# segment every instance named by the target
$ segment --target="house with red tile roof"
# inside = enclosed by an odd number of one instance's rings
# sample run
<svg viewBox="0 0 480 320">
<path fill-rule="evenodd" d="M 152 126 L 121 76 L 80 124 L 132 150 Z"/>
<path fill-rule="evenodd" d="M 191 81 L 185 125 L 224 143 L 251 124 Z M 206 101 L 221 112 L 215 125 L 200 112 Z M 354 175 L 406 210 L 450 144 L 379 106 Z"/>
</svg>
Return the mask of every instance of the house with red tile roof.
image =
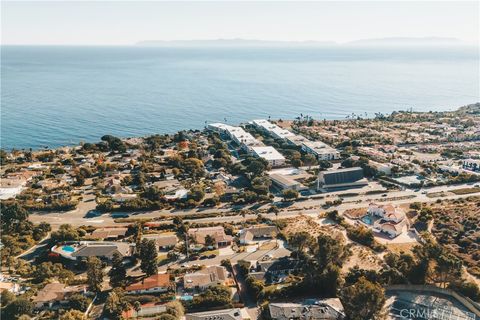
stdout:
<svg viewBox="0 0 480 320">
<path fill-rule="evenodd" d="M 161 293 L 169 291 L 173 288 L 173 283 L 171 282 L 169 274 L 158 274 L 145 278 L 138 282 L 131 285 L 127 286 L 125 290 L 127 294 L 140 294 L 157 293 Z"/>
</svg>

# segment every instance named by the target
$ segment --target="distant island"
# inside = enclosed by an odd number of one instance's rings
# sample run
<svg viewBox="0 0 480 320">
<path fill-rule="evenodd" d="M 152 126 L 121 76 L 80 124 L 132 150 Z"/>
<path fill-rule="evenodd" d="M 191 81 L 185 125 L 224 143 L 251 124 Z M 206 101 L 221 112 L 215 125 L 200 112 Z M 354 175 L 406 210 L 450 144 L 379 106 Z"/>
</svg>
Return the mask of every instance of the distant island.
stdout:
<svg viewBox="0 0 480 320">
<path fill-rule="evenodd" d="M 206 39 L 204 40 L 153 40 L 141 41 L 135 44 L 137 45 L 144 46 L 163 46 L 167 47 L 176 46 L 218 46 L 225 47 L 248 46 L 289 46 L 293 45 L 300 46 L 330 46 L 338 44 L 332 41 L 277 41 L 263 40 L 241 39 Z"/>
</svg>

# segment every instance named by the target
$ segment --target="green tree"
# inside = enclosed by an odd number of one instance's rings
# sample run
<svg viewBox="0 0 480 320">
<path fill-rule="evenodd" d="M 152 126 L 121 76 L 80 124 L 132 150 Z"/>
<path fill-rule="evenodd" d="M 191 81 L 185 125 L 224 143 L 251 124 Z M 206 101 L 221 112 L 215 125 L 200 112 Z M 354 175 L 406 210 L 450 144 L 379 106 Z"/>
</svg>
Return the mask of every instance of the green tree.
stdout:
<svg viewBox="0 0 480 320">
<path fill-rule="evenodd" d="M 122 153 L 126 151 L 126 147 L 122 140 L 117 137 L 110 135 L 105 135 L 101 137 L 101 140 L 107 142 L 108 146 L 111 151 L 117 151 Z"/>
<path fill-rule="evenodd" d="M 343 242 L 333 238 L 328 235 L 324 234 L 320 234 L 317 239 L 317 251 L 315 255 L 316 260 L 318 264 L 321 269 L 325 268 L 329 264 L 333 264 L 339 266 L 341 266 L 346 255 L 346 251 Z"/>
<path fill-rule="evenodd" d="M 87 320 L 87 318 L 84 314 L 83 312 L 77 310 L 71 309 L 73 310 L 69 310 L 59 317 L 59 320 Z"/>
<path fill-rule="evenodd" d="M 250 162 L 247 167 L 246 170 L 254 176 L 258 176 L 262 175 L 267 168 L 267 164 L 266 166 L 260 159 L 257 159 Z"/>
<path fill-rule="evenodd" d="M 203 162 L 199 159 L 193 158 L 189 158 L 183 161 L 183 169 L 185 173 L 189 175 L 192 179 L 196 179 L 201 177 L 205 174 L 205 170 L 203 164 Z"/>
<path fill-rule="evenodd" d="M 109 294 L 106 300 L 104 307 L 104 312 L 108 319 L 117 320 L 121 320 L 123 312 L 129 309 L 129 305 L 125 297 L 123 290 L 119 288 L 114 288 Z"/>
<path fill-rule="evenodd" d="M 197 310 L 208 310 L 208 309 L 221 307 L 224 308 L 228 308 L 232 306 L 231 293 L 229 288 L 225 286 L 221 285 L 217 285 L 208 288 L 200 294 L 194 297 L 192 303 L 192 309 Z"/>
<path fill-rule="evenodd" d="M 112 267 L 109 272 L 110 280 L 110 284 L 112 288 L 120 287 L 124 287 L 125 285 L 127 272 L 125 267 L 123 263 L 123 260 L 119 253 L 115 252 L 112 258 Z"/>
<path fill-rule="evenodd" d="M 435 271 L 436 279 L 440 284 L 440 286 L 445 288 L 447 284 L 461 278 L 462 264 L 461 260 L 452 254 L 444 250 L 442 254 L 435 258 L 436 262 Z"/>
<path fill-rule="evenodd" d="M 385 297 L 383 288 L 379 284 L 370 282 L 363 277 L 361 277 L 356 283 L 350 286 L 346 287 L 341 291 L 340 298 L 344 307 L 345 312 L 349 319 L 353 320 L 380 319 L 381 312 L 385 301 Z"/>
<path fill-rule="evenodd" d="M 210 247 L 214 247 L 216 246 L 216 242 L 214 237 L 210 235 L 206 235 L 205 238 L 205 246 Z"/>
<path fill-rule="evenodd" d="M 81 294 L 75 294 L 69 297 L 69 307 L 75 310 L 82 311 L 80 312 L 85 312 L 87 309 L 91 301 L 90 299 Z"/>
<path fill-rule="evenodd" d="M 16 295 L 11 292 L 7 290 L 3 290 L 0 295 L 1 306 L 4 307 L 16 299 Z"/>
<path fill-rule="evenodd" d="M 143 239 L 140 248 L 140 256 L 141 264 L 140 266 L 142 271 L 148 276 L 150 276 L 158 273 L 157 258 L 157 251 L 156 244 L 154 240 Z"/>
<path fill-rule="evenodd" d="M 158 318 L 158 320 L 176 320 L 178 319 L 174 316 L 168 313 L 162 313 Z"/>
<path fill-rule="evenodd" d="M 24 298 L 18 298 L 13 301 L 5 307 L 4 314 L 5 319 L 18 319 L 23 315 L 31 315 L 33 311 L 33 303 L 28 300 Z"/>
<path fill-rule="evenodd" d="M 202 186 L 198 185 L 194 187 L 193 187 L 188 194 L 188 198 L 191 199 L 192 199 L 196 202 L 200 202 L 204 197 L 205 195 L 205 191 L 204 191 Z"/>
<path fill-rule="evenodd" d="M 79 241 L 80 237 L 79 231 L 69 224 L 62 224 L 57 231 L 52 232 L 51 237 L 54 242 L 75 241 Z"/>
<path fill-rule="evenodd" d="M 305 154 L 303 158 L 303 163 L 308 166 L 316 165 L 318 162 L 315 156 L 311 154 Z"/>
<path fill-rule="evenodd" d="M 94 257 L 89 257 L 87 263 L 87 282 L 89 287 L 93 292 L 98 293 L 102 291 L 102 286 L 104 275 L 104 273 L 103 268 L 104 268 L 103 264 L 98 258 Z"/>
<path fill-rule="evenodd" d="M 27 220 L 29 215 L 27 210 L 26 210 L 20 205 L 16 201 L 12 204 L 6 205 L 2 202 L 0 203 L 1 221 L 2 229 L 4 233 L 9 233 L 16 230 L 19 225 L 23 222 Z"/>
<path fill-rule="evenodd" d="M 256 192 L 258 194 L 266 195 L 269 193 L 269 189 L 271 185 L 271 181 L 269 177 L 263 176 L 265 177 L 256 177 L 252 180 L 251 185 L 252 190 Z"/>
<path fill-rule="evenodd" d="M 183 304 L 177 300 L 169 302 L 166 304 L 167 312 L 168 313 L 172 315 L 177 319 L 181 319 L 184 315 L 185 310 Z"/>
<path fill-rule="evenodd" d="M 4 151 L 6 150 L 0 149 L 0 166 L 4 166 L 6 164 L 7 158 L 7 153 Z"/>
<path fill-rule="evenodd" d="M 282 194 L 285 201 L 290 201 L 298 198 L 299 196 L 299 194 L 297 190 L 291 189 L 287 189 L 283 190 Z"/>
<path fill-rule="evenodd" d="M 138 314 L 138 313 L 141 309 L 141 303 L 139 301 L 135 301 L 133 305 L 133 307 L 137 314 Z"/>
<path fill-rule="evenodd" d="M 288 245 L 296 252 L 297 256 L 299 256 L 303 254 L 306 249 L 312 247 L 312 246 L 315 242 L 314 238 L 307 232 L 303 231 L 304 232 L 298 232 L 291 235 L 288 240 Z"/>
</svg>

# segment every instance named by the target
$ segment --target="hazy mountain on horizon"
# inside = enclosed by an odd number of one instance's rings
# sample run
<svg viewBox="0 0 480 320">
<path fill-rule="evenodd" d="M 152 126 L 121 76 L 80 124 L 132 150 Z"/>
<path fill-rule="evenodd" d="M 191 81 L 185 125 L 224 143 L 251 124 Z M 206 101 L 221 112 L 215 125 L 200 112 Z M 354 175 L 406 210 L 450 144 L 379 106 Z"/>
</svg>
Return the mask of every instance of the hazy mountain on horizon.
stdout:
<svg viewBox="0 0 480 320">
<path fill-rule="evenodd" d="M 149 40 L 137 42 L 136 45 L 147 46 L 190 46 L 194 45 L 209 46 L 273 46 L 296 45 L 308 46 L 309 45 L 336 45 L 336 42 L 330 41 L 285 41 L 263 40 L 241 39 L 207 39 L 203 40 Z"/>
<path fill-rule="evenodd" d="M 390 37 L 386 38 L 362 39 L 343 43 L 339 43 L 332 41 L 286 41 L 264 40 L 240 39 L 216 39 L 194 40 L 147 40 L 138 42 L 134 45 L 145 46 L 162 46 L 166 47 L 181 46 L 215 46 L 224 47 L 247 46 L 328 46 L 351 45 L 361 46 L 382 45 L 424 46 L 441 45 L 467 45 L 469 44 L 457 38 L 435 37 Z"/>
<path fill-rule="evenodd" d="M 351 45 L 465 45 L 466 43 L 459 39 L 451 37 L 388 37 L 386 38 L 381 38 L 363 39 L 351 41 L 344 44 Z"/>
</svg>

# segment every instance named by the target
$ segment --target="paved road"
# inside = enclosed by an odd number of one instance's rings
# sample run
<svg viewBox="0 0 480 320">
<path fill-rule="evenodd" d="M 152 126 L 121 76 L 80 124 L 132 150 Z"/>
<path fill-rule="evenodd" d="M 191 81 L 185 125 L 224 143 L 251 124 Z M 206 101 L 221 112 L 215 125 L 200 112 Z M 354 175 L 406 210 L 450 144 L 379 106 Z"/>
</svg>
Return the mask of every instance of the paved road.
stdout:
<svg viewBox="0 0 480 320">
<path fill-rule="evenodd" d="M 50 233 L 48 233 L 46 237 L 45 237 L 36 245 L 19 255 L 15 257 L 16 259 L 20 258 L 29 262 L 31 262 L 45 250 L 47 249 L 47 245 L 49 244 L 50 240 Z"/>
<path fill-rule="evenodd" d="M 94 194 L 86 194 L 82 203 L 76 209 L 68 212 L 40 213 L 35 213 L 30 215 L 30 221 L 37 223 L 44 221 L 51 224 L 53 229 L 57 229 L 62 224 L 68 223 L 77 226 L 83 225 L 102 226 L 113 226 L 126 225 L 117 223 L 107 214 L 94 218 L 85 218 L 86 213 L 95 208 Z M 454 199 L 465 198 L 474 195 L 480 195 L 479 193 L 464 195 L 452 195 L 440 198 L 430 198 L 425 194 L 411 190 L 397 191 L 388 192 L 388 197 L 382 197 L 382 194 L 370 195 L 363 194 L 358 196 L 344 198 L 344 203 L 338 206 L 329 208 L 331 210 L 335 209 L 341 212 L 348 209 L 366 206 L 373 201 L 399 204 L 415 202 L 433 202 L 439 199 Z M 306 214 L 319 213 L 326 201 L 331 201 L 337 199 L 339 195 L 351 192 L 359 192 L 354 189 L 345 191 L 325 194 L 323 199 L 311 199 L 295 202 L 287 208 L 283 208 L 279 215 L 282 217 L 288 217 L 297 215 L 301 213 Z M 205 213 L 231 213 L 233 208 L 226 206 L 218 208 L 178 210 L 160 210 L 130 213 L 131 217 L 146 218 L 156 218 L 162 216 L 180 216 Z M 219 216 L 219 217 L 195 219 L 195 221 L 202 222 L 239 222 L 244 218 L 240 216 Z M 429 193 L 446 192 L 453 189 L 468 188 L 472 187 L 472 184 L 460 184 L 462 185 L 435 187 L 427 189 Z M 266 214 L 269 218 L 274 218 L 274 214 Z M 269 206 L 269 204 L 260 206 L 260 208 Z M 244 207 L 247 209 L 256 205 Z M 251 218 L 256 216 L 252 215 L 246 218 Z"/>
<path fill-rule="evenodd" d="M 275 258 L 279 258 L 291 255 L 290 254 L 290 251 L 284 247 L 283 243 L 279 239 L 279 244 L 278 248 L 270 249 L 260 249 L 253 252 L 248 252 L 234 253 L 226 255 L 218 255 L 214 258 L 210 259 L 199 260 L 195 260 L 164 265 L 158 268 L 161 271 L 166 271 L 167 268 L 177 268 L 184 264 L 188 266 L 191 266 L 196 264 L 208 266 L 215 265 L 220 265 L 221 261 L 225 259 L 229 259 L 233 264 L 240 260 L 255 261 L 262 260 L 262 258 L 268 254 Z"/>
</svg>

